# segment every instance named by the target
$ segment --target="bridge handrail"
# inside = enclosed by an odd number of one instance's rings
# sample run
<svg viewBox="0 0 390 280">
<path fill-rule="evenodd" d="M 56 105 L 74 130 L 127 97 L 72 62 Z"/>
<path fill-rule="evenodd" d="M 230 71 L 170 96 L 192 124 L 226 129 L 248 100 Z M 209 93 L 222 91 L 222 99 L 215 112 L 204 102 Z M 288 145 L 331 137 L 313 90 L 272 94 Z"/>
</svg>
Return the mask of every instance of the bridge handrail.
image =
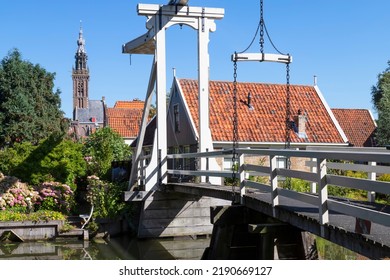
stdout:
<svg viewBox="0 0 390 280">
<path fill-rule="evenodd" d="M 330 163 L 326 160 L 341 160 L 374 163 L 378 162 L 387 164 L 390 163 L 390 154 L 387 150 L 375 151 L 371 150 L 368 152 L 362 151 L 328 150 L 324 151 L 312 150 L 297 150 L 255 149 L 240 149 L 236 150 L 240 157 L 239 177 L 240 179 L 240 194 L 245 197 L 246 187 L 257 189 L 263 192 L 271 193 L 271 197 L 273 206 L 279 206 L 279 197 L 286 197 L 306 203 L 317 205 L 319 207 L 320 223 L 325 224 L 329 222 L 329 211 L 331 210 L 354 216 L 358 218 L 365 219 L 385 225 L 390 225 L 390 214 L 384 213 L 380 211 L 372 210 L 338 201 L 328 198 L 328 185 L 351 188 L 390 195 L 390 183 L 366 179 L 354 178 L 343 176 L 328 174 L 328 168 L 334 168 L 344 170 L 351 170 L 353 165 L 349 163 Z M 278 187 L 278 176 L 296 178 L 315 183 L 318 187 L 318 193 L 314 194 L 302 193 Z M 311 171 L 304 171 L 281 168 L 277 168 L 276 157 L 297 158 L 308 158 L 317 160 L 310 163 Z M 167 174 L 198 176 L 223 177 L 231 177 L 232 171 L 194 170 L 174 170 L 170 169 Z M 169 159 L 200 158 L 222 157 L 226 157 L 232 154 L 232 150 L 221 150 L 212 152 L 180 154 L 171 154 L 166 157 Z M 243 160 L 244 156 L 265 156 L 269 157 L 269 166 L 260 166 L 252 164 L 245 164 Z M 270 178 L 270 184 L 263 184 L 251 181 L 245 178 L 245 174 L 251 173 L 267 174 Z M 371 172 L 390 172 L 390 168 L 386 166 L 374 166 L 359 164 L 358 171 Z"/>
<path fill-rule="evenodd" d="M 314 158 L 322 158 L 336 160 L 366 161 L 379 162 L 386 163 L 390 163 L 390 152 L 379 151 L 375 152 L 369 151 L 371 152 L 341 151 L 333 150 L 329 151 L 307 150 L 298 150 L 276 149 L 250 149 L 240 148 L 236 150 L 238 154 L 249 155 L 261 155 L 265 156 L 278 155 L 289 157 Z M 167 154 L 167 158 L 170 159 L 199 158 L 208 158 L 224 156 L 232 154 L 232 150 L 231 149 L 227 150 L 223 150 L 210 152 L 196 153 Z"/>
</svg>

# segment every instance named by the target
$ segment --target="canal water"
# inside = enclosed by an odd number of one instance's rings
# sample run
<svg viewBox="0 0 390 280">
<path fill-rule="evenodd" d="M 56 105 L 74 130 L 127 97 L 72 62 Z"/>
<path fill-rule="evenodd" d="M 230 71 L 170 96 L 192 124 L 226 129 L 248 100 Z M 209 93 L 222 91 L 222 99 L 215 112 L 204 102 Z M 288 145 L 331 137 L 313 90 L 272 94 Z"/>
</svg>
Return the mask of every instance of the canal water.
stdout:
<svg viewBox="0 0 390 280">
<path fill-rule="evenodd" d="M 206 238 L 192 239 L 193 238 L 171 239 L 154 239 L 142 240 L 125 236 L 120 236 L 107 240 L 99 239 L 91 241 L 65 240 L 28 242 L 20 243 L 0 243 L 0 259 L 15 260 L 172 260 L 179 259 L 194 260 L 201 259 L 203 252 L 209 245 L 210 239 Z"/>
<path fill-rule="evenodd" d="M 172 239 L 152 239 L 142 240 L 126 236 L 122 236 L 105 240 L 99 239 L 91 241 L 65 240 L 47 241 L 16 243 L 0 243 L 0 260 L 105 260 L 175 260 L 179 259 L 192 260 L 200 260 L 205 249 L 209 246 L 210 238 L 202 238 L 194 239 L 190 238 Z M 317 240 L 320 258 L 327 260 L 345 260 L 362 259 L 362 257 L 353 252 L 324 240 Z"/>
</svg>

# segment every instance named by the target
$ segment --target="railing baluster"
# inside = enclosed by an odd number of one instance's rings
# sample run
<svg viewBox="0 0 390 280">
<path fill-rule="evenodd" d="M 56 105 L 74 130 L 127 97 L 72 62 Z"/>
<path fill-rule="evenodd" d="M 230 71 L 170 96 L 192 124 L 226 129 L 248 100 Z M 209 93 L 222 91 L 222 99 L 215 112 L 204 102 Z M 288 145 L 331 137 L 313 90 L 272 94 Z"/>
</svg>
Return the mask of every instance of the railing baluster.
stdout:
<svg viewBox="0 0 390 280">
<path fill-rule="evenodd" d="M 317 183 L 313 182 L 310 183 L 311 189 L 311 193 L 317 193 Z M 316 166 L 312 166 L 311 167 L 310 166 L 311 172 L 316 173 L 317 173 L 317 168 Z M 311 160 L 313 163 L 317 162 L 317 159 L 316 158 L 312 158 Z"/>
<path fill-rule="evenodd" d="M 375 192 L 371 191 L 368 191 L 367 194 L 367 198 L 369 202 L 375 202 L 375 196 L 376 196 Z M 376 172 L 369 172 L 368 175 L 368 179 L 371 180 L 376 181 Z M 378 164 L 375 162 L 369 162 L 368 165 L 371 166 L 375 166 Z"/>
<path fill-rule="evenodd" d="M 270 158 L 270 179 L 272 191 L 271 192 L 271 196 L 273 208 L 274 207 L 278 205 L 279 205 L 279 201 L 278 192 L 277 188 L 278 188 L 277 168 L 277 156 L 275 155 L 271 155 Z"/>
<path fill-rule="evenodd" d="M 245 159 L 244 154 L 240 154 L 239 159 L 239 170 L 238 168 L 239 173 L 240 189 L 240 203 L 243 204 L 244 204 L 244 196 L 246 192 L 245 187 L 245 183 L 244 185 L 245 179 L 245 165 L 244 161 Z"/>
<path fill-rule="evenodd" d="M 328 198 L 328 194 L 326 177 L 327 171 L 326 163 L 326 159 L 319 158 L 318 160 L 317 158 L 317 173 L 318 177 L 319 207 L 319 214 L 320 224 L 324 225 L 325 224 L 329 222 L 329 214 L 327 202 Z"/>
</svg>

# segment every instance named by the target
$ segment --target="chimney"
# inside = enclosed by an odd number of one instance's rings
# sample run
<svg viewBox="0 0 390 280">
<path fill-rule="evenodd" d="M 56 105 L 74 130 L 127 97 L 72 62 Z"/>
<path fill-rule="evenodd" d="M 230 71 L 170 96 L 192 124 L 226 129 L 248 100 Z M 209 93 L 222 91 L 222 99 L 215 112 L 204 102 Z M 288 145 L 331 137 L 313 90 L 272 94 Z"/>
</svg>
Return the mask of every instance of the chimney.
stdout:
<svg viewBox="0 0 390 280">
<path fill-rule="evenodd" d="M 306 114 L 302 114 L 302 110 L 300 108 L 298 111 L 297 121 L 298 131 L 298 137 L 303 138 L 307 138 L 306 129 L 307 118 Z"/>
<path fill-rule="evenodd" d="M 314 86 L 318 86 L 317 85 L 318 80 L 316 75 L 314 75 Z"/>
<path fill-rule="evenodd" d="M 248 92 L 247 99 L 247 105 L 250 110 L 253 110 L 254 108 L 252 105 L 251 100 L 252 102 L 252 99 L 251 92 Z"/>
</svg>

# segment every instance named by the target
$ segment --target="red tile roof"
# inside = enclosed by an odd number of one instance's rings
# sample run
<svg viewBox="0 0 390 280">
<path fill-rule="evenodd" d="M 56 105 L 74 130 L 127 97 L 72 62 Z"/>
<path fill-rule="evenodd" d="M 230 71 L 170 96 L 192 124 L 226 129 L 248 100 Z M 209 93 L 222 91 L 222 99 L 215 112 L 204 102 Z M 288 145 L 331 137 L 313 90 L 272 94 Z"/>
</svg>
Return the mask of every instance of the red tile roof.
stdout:
<svg viewBox="0 0 390 280">
<path fill-rule="evenodd" d="M 138 134 L 142 118 L 143 108 L 141 109 L 114 108 L 107 108 L 107 118 L 108 126 L 125 138 L 135 138 Z"/>
<path fill-rule="evenodd" d="M 117 101 L 114 106 L 114 108 L 119 108 L 136 109 L 143 109 L 144 107 L 144 101 L 143 101 L 136 99 L 132 100 L 134 101 Z"/>
<path fill-rule="evenodd" d="M 237 83 L 238 95 L 238 102 L 239 142 L 260 142 L 285 143 L 285 138 L 286 90 L 286 85 L 254 83 Z M 315 87 L 311 86 L 290 85 L 291 99 L 291 108 L 292 116 L 296 115 L 299 109 L 307 113 L 308 120 L 306 126 L 307 139 L 300 138 L 294 133 L 291 134 L 291 143 L 305 142 L 318 143 L 345 143 L 342 133 L 337 127 L 337 123 L 333 121 L 330 110 L 328 111 Z M 213 141 L 232 141 L 233 121 L 233 82 L 210 81 L 210 128 Z M 199 121 L 198 112 L 198 82 L 195 80 L 183 79 L 178 79 L 179 83 L 197 129 Z M 252 93 L 251 103 L 254 109 L 251 111 L 245 103 L 247 99 L 248 92 Z"/>
<path fill-rule="evenodd" d="M 348 139 L 351 144 L 357 147 L 370 147 L 375 146 L 374 139 L 374 135 L 376 128 L 376 124 L 369 110 L 363 109 L 332 109 L 335 116 L 346 135 Z"/>
</svg>

